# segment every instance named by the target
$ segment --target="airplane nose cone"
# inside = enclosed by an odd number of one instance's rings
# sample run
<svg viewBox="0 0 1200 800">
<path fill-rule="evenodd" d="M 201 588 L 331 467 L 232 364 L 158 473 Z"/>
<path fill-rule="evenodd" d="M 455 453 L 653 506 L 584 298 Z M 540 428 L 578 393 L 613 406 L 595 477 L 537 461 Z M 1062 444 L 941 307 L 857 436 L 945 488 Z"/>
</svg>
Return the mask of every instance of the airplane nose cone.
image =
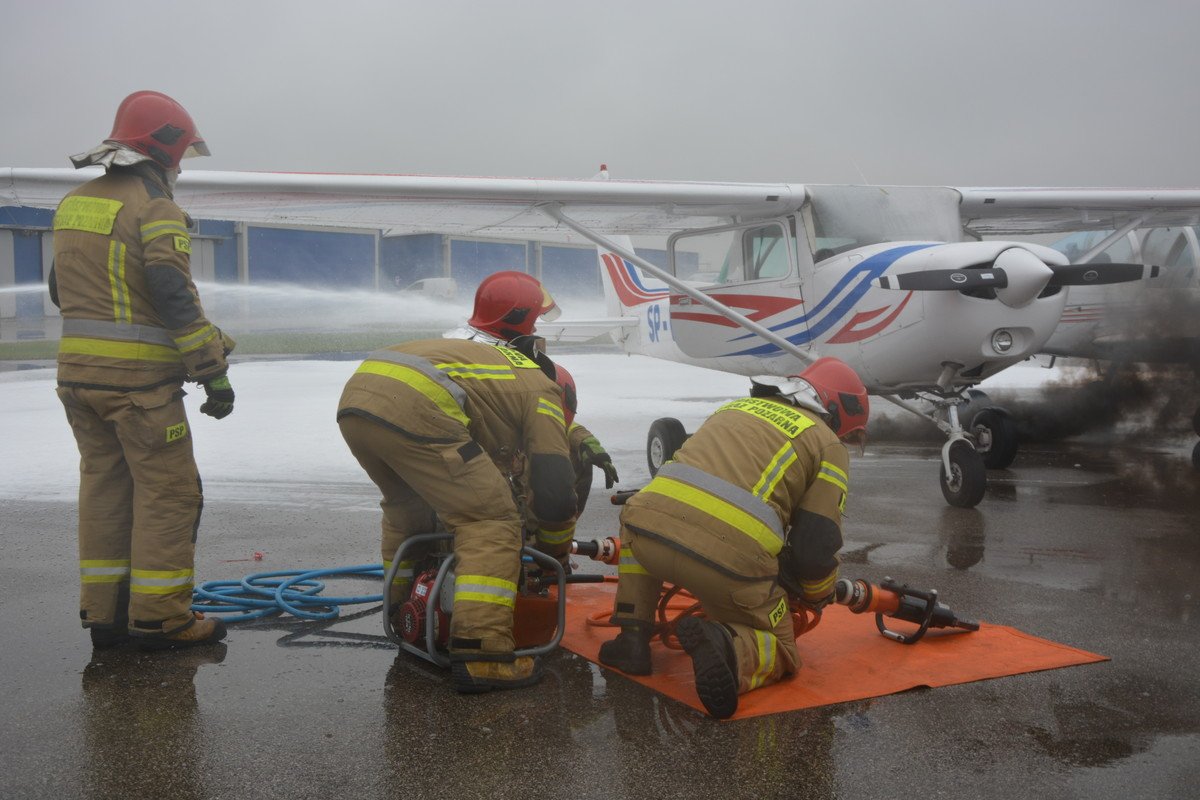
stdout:
<svg viewBox="0 0 1200 800">
<path fill-rule="evenodd" d="M 1021 248 L 1011 248 L 1002 252 L 995 260 L 994 267 L 1003 269 L 1007 277 L 1007 287 L 995 289 L 997 298 L 1006 305 L 1012 308 L 1018 308 L 1028 305 L 1045 287 L 1054 273 L 1042 260 L 1029 251 Z"/>
</svg>

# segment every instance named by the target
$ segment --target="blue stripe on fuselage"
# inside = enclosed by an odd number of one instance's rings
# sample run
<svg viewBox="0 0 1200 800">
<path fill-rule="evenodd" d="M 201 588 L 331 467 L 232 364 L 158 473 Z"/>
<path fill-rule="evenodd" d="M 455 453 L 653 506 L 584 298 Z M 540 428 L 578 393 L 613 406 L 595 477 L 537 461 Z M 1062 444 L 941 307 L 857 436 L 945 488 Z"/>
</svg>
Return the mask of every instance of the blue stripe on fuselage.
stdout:
<svg viewBox="0 0 1200 800">
<path fill-rule="evenodd" d="M 896 260 L 909 253 L 936 246 L 932 243 L 897 247 L 874 255 L 862 261 L 844 275 L 827 295 L 807 314 L 771 327 L 772 332 L 807 322 L 814 318 L 833 302 L 854 280 L 859 282 L 830 309 L 826 315 L 807 329 L 786 337 L 793 344 L 805 344 L 820 336 L 844 317 L 871 287 L 871 282 L 883 274 Z M 728 354 L 732 356 L 750 355 L 766 357 L 783 351 L 771 342 L 753 348 Z M 757 336 L 749 333 L 731 341 L 736 342 Z"/>
</svg>

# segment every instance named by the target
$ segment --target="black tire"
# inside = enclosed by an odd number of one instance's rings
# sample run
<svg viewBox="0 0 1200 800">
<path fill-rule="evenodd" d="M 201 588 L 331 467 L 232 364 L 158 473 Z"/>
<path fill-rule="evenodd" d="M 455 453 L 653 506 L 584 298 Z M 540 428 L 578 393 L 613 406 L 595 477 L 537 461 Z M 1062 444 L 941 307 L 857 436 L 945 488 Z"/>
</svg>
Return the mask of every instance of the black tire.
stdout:
<svg viewBox="0 0 1200 800">
<path fill-rule="evenodd" d="M 1192 451 L 1192 461 L 1193 467 L 1200 472 L 1200 442 L 1197 442 Z"/>
<path fill-rule="evenodd" d="M 940 470 L 940 481 L 943 495 L 950 505 L 961 508 L 973 508 L 982 500 L 986 487 L 986 469 L 982 457 L 966 441 L 957 441 L 951 447 L 949 454 L 951 473 L 948 477 L 944 463 Z"/>
<path fill-rule="evenodd" d="M 647 461 L 650 473 L 652 477 L 657 474 L 662 465 L 672 458 L 676 451 L 681 447 L 688 437 L 686 430 L 679 420 L 672 418 L 660 418 L 652 423 L 650 427 L 647 442 Z"/>
<path fill-rule="evenodd" d="M 1016 425 L 1007 411 L 998 407 L 989 407 L 977 413 L 970 424 L 970 431 L 975 436 L 977 452 L 982 456 L 985 467 L 989 469 L 1004 469 L 1011 465 L 1018 451 L 1018 437 Z"/>
</svg>

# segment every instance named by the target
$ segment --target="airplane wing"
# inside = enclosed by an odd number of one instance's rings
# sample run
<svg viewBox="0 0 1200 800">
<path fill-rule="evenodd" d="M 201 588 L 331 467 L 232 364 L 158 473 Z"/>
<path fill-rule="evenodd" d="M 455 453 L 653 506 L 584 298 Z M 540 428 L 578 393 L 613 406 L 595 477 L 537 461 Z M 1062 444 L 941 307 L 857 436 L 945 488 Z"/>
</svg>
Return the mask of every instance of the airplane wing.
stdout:
<svg viewBox="0 0 1200 800">
<path fill-rule="evenodd" d="M 752 218 L 785 214 L 797 210 L 807 197 L 804 185 L 600 180 L 578 180 L 203 171 L 185 171 L 179 178 L 174 199 L 193 217 L 268 225 L 292 225 L 380 229 L 386 235 L 437 233 L 505 238 L 570 239 L 572 232 L 537 209 L 546 205 L 561 206 L 574 221 L 599 234 L 658 235 L 722 224 L 733 217 Z M 0 170 L 0 204 L 54 209 L 67 191 L 101 173 L 99 168 L 86 170 L 4 168 Z"/>
<path fill-rule="evenodd" d="M 1023 235 L 1071 232 L 1086 230 L 1116 230 L 1137 220 L 1135 227 L 1159 227 L 1200 224 L 1200 189 L 1087 189 L 1027 188 L 956 188 L 962 198 L 960 208 L 964 230 L 981 235 Z"/>
</svg>

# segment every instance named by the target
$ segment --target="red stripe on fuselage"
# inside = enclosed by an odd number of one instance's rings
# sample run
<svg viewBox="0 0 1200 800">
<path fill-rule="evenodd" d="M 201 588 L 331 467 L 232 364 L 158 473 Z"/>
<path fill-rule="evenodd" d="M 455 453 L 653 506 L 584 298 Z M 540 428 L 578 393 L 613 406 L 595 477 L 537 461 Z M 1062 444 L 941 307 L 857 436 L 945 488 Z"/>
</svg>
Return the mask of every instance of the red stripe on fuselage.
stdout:
<svg viewBox="0 0 1200 800">
<path fill-rule="evenodd" d="M 887 307 L 857 313 L 845 327 L 827 341 L 831 344 L 837 344 L 861 341 L 881 331 L 897 318 L 913 295 L 911 290 L 890 315 L 875 325 L 855 331 L 855 327 L 880 315 Z"/>
</svg>

